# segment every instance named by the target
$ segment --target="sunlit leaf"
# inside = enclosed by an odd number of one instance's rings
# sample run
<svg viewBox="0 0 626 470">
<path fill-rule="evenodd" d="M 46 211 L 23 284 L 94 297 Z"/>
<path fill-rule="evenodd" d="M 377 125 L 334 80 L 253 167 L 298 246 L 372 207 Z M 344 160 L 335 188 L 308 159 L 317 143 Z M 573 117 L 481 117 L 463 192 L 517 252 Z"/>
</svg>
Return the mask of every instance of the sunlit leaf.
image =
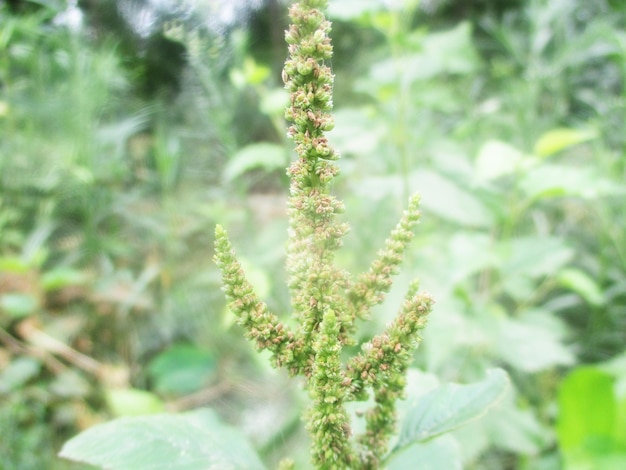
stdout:
<svg viewBox="0 0 626 470">
<path fill-rule="evenodd" d="M 497 178 L 514 173 L 519 166 L 523 155 L 520 151 L 504 142 L 498 141 L 487 141 L 480 149 L 476 161 L 476 176 L 479 181 L 490 181 Z"/>
<path fill-rule="evenodd" d="M 597 132 L 593 130 L 581 130 L 565 128 L 557 128 L 549 131 L 543 134 L 537 141 L 533 152 L 540 157 L 546 157 L 559 152 L 567 148 L 593 139 L 597 137 Z"/>
<path fill-rule="evenodd" d="M 156 395 L 147 391 L 135 389 L 110 389 L 105 392 L 105 398 L 108 406 L 114 416 L 136 416 L 159 413 L 164 411 L 164 404 Z"/>
<path fill-rule="evenodd" d="M 44 273 L 41 278 L 41 285 L 47 291 L 59 289 L 72 285 L 82 284 L 86 280 L 85 275 L 81 271 L 69 268 L 57 268 L 52 270 L 51 270 Z"/>
<path fill-rule="evenodd" d="M 590 468 L 608 470 L 621 470 L 626 465 L 626 427 L 623 423 L 626 412 L 626 396 L 618 392 L 615 385 L 615 377 L 597 367 L 579 367 L 572 372 L 562 381 L 558 398 L 559 410 L 557 426 L 557 435 L 563 455 L 566 470 L 581 470 Z"/>
<path fill-rule="evenodd" d="M 150 470 L 157 469 L 180 470 L 260 470 L 265 468 L 254 450 L 242 435 L 237 430 L 220 422 L 215 413 L 210 410 L 204 409 L 178 415 L 165 414 L 146 417 L 122 418 L 91 428 L 75 437 L 65 444 L 59 455 L 70 460 L 91 464 L 110 470 Z"/>
<path fill-rule="evenodd" d="M 577 269 L 565 269 L 560 271 L 557 277 L 558 282 L 564 287 L 572 290 L 578 294 L 592 306 L 601 306 L 604 302 L 604 298 L 601 290 L 598 284 L 589 275 L 582 271 Z"/>
<path fill-rule="evenodd" d="M 614 378 L 609 374 L 593 367 L 579 367 L 569 374 L 561 383 L 558 396 L 559 410 L 557 429 L 557 434 L 561 447 L 566 450 L 582 446 L 592 438 L 610 440 L 612 437 L 616 412 L 616 403 L 613 390 Z"/>
</svg>

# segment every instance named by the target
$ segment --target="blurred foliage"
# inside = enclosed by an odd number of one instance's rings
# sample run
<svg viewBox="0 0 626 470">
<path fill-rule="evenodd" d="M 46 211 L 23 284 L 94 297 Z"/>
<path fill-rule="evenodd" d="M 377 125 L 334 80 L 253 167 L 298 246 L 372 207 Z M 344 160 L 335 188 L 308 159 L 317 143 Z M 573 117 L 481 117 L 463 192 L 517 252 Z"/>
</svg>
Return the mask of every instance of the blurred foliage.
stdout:
<svg viewBox="0 0 626 470">
<path fill-rule="evenodd" d="M 259 11 L 251 9 L 252 19 L 212 29 L 199 2 L 183 2 L 193 14 L 163 13 L 155 34 L 185 53 L 173 88 L 147 82 L 146 43 L 132 28 L 124 36 L 96 21 L 85 3 L 82 29 L 60 20 L 72 9 L 61 2 L 19 2 L 0 3 L 0 461 L 5 469 L 75 468 L 54 458 L 62 442 L 83 429 L 114 416 L 211 405 L 226 421 L 239 425 L 271 466 L 285 447 L 303 450 L 296 468 L 308 468 L 307 445 L 299 420 L 303 397 L 250 349 L 225 310 L 210 252 L 215 221 L 228 225 L 253 281 L 275 311 L 286 311 L 288 301 L 283 270 L 285 167 L 290 158 L 281 115 L 286 98 L 279 75 L 284 45 L 263 36 L 266 30 L 283 31 L 286 5 L 272 1 Z M 543 0 L 462 2 L 453 0 L 343 1 L 331 2 L 336 82 L 336 127 L 330 137 L 342 154 L 342 175 L 336 189 L 346 203 L 352 228 L 340 261 L 350 271 L 368 266 L 359 254 L 378 249 L 411 191 L 422 193 L 425 214 L 407 268 L 387 300 L 394 304 L 416 273 L 438 301 L 414 366 L 445 381 L 472 381 L 494 364 L 507 368 L 516 390 L 483 420 L 453 434 L 467 469 L 515 469 L 598 468 L 623 462 L 626 445 L 623 422 L 626 330 L 626 33 L 626 12 L 623 1 Z M 376 316 L 382 326 L 390 319 L 384 305 Z M 590 419 L 589 436 L 576 430 Z"/>
</svg>

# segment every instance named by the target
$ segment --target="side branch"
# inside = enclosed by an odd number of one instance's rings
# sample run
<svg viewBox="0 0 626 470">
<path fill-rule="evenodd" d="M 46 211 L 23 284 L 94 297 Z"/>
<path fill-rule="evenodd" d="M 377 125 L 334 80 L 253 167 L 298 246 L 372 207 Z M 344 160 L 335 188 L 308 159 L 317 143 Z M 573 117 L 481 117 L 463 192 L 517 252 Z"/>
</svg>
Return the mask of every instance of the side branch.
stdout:
<svg viewBox="0 0 626 470">
<path fill-rule="evenodd" d="M 246 278 L 241 265 L 237 260 L 227 233 L 221 226 L 217 225 L 215 232 L 215 249 L 216 253 L 214 259 L 222 274 L 223 289 L 229 302 L 228 306 L 237 318 L 237 323 L 243 327 L 247 338 L 255 341 L 258 350 L 266 349 L 273 353 L 272 361 L 275 366 L 285 366 L 292 375 L 299 373 L 301 368 L 300 363 L 297 359 L 297 352 L 302 349 L 302 341 L 297 339 L 295 334 L 285 325 L 279 322 L 277 316 L 269 312 L 266 304 L 258 299 L 252 286 Z"/>
<path fill-rule="evenodd" d="M 353 319 L 359 318 L 363 319 L 367 318 L 370 308 L 381 303 L 384 299 L 392 284 L 392 276 L 396 274 L 402 261 L 404 253 L 414 235 L 413 230 L 419 221 L 420 215 L 419 206 L 420 196 L 416 194 L 410 198 L 409 203 L 400 220 L 385 242 L 384 248 L 378 252 L 376 259 L 372 263 L 369 270 L 359 275 L 357 279 L 348 292 Z"/>
</svg>

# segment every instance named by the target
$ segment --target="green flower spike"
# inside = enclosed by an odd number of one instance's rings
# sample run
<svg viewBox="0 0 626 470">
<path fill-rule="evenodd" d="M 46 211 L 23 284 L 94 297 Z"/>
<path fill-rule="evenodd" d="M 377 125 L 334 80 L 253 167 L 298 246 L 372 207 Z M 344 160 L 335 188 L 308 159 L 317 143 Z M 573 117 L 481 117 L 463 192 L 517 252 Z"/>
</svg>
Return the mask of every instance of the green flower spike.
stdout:
<svg viewBox="0 0 626 470">
<path fill-rule="evenodd" d="M 284 86 L 290 92 L 290 103 L 285 116 L 291 123 L 287 134 L 294 140 L 297 157 L 288 170 L 291 181 L 288 203 L 289 226 L 286 264 L 293 320 L 298 324 L 291 329 L 279 321 L 256 296 L 237 259 L 224 229 L 218 225 L 215 235 L 215 260 L 222 272 L 223 284 L 229 306 L 248 337 L 256 343 L 257 348 L 270 350 L 274 366 L 283 366 L 293 375 L 303 375 L 313 404 L 305 417 L 312 442 L 311 451 L 313 467 L 320 469 L 374 469 L 379 467 L 396 425 L 395 403 L 404 394 L 405 374 L 420 339 L 418 333 L 424 326 L 434 301 L 426 294 L 418 294 L 417 283 L 412 284 L 397 317 L 384 332 L 363 345 L 361 353 L 342 363 L 343 346 L 355 344 L 356 319 L 367 319 L 371 307 L 380 304 L 390 288 L 419 219 L 419 196 L 411 197 L 407 209 L 367 271 L 353 279 L 334 264 L 334 255 L 349 227 L 335 217 L 344 211 L 343 205 L 331 192 L 331 182 L 340 172 L 334 161 L 340 157 L 329 143 L 324 133 L 333 127 L 332 106 L 333 75 L 328 64 L 333 52 L 329 37 L 330 25 L 322 11 L 327 5 L 327 0 L 305 0 L 292 6 L 289 13 L 292 23 L 285 36 L 290 52 L 283 71 Z M 375 404 L 365 415 L 366 427 L 364 434 L 353 437 L 345 402 L 367 400 L 368 390 L 373 393 Z M 284 460 L 279 467 L 285 469 L 294 468 L 294 461 Z"/>
</svg>

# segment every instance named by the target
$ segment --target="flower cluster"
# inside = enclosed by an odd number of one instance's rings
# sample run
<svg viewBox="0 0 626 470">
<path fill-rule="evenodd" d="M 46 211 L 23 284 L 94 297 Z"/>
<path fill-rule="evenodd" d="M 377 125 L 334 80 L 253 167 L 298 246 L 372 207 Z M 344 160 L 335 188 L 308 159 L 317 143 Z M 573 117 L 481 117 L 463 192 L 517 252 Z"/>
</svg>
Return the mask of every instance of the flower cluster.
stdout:
<svg viewBox="0 0 626 470">
<path fill-rule="evenodd" d="M 377 469 L 396 425 L 395 404 L 402 395 L 405 384 L 405 374 L 434 301 L 428 295 L 418 293 L 417 284 L 412 284 L 396 319 L 381 333 L 362 346 L 362 352 L 346 361 L 341 356 L 345 346 L 354 344 L 355 323 L 359 319 L 366 319 L 371 308 L 383 301 L 419 220 L 419 197 L 411 198 L 407 209 L 367 271 L 354 278 L 334 264 L 334 255 L 349 227 L 337 218 L 344 206 L 331 192 L 330 182 L 340 172 L 334 162 L 339 156 L 329 143 L 324 133 L 334 126 L 331 113 L 333 76 L 328 62 L 333 54 L 329 36 L 330 26 L 323 13 L 328 0 L 304 0 L 290 8 L 291 25 L 286 34 L 289 52 L 282 77 L 291 98 L 285 117 L 291 122 L 288 133 L 294 141 L 297 158 L 287 170 L 291 180 L 288 212 L 290 220 L 287 249 L 287 270 L 294 326 L 289 327 L 280 321 L 255 294 L 237 259 L 224 229 L 218 225 L 215 235 L 216 261 L 222 272 L 224 289 L 231 310 L 257 348 L 270 350 L 274 366 L 284 367 L 293 375 L 303 375 L 313 403 L 305 419 L 312 438 L 312 462 L 317 469 Z M 352 436 L 350 420 L 345 406 L 346 402 L 366 400 L 371 390 L 376 404 L 365 414 L 366 432 L 359 436 Z M 292 464 L 285 461 L 280 468 L 292 468 Z"/>
</svg>

